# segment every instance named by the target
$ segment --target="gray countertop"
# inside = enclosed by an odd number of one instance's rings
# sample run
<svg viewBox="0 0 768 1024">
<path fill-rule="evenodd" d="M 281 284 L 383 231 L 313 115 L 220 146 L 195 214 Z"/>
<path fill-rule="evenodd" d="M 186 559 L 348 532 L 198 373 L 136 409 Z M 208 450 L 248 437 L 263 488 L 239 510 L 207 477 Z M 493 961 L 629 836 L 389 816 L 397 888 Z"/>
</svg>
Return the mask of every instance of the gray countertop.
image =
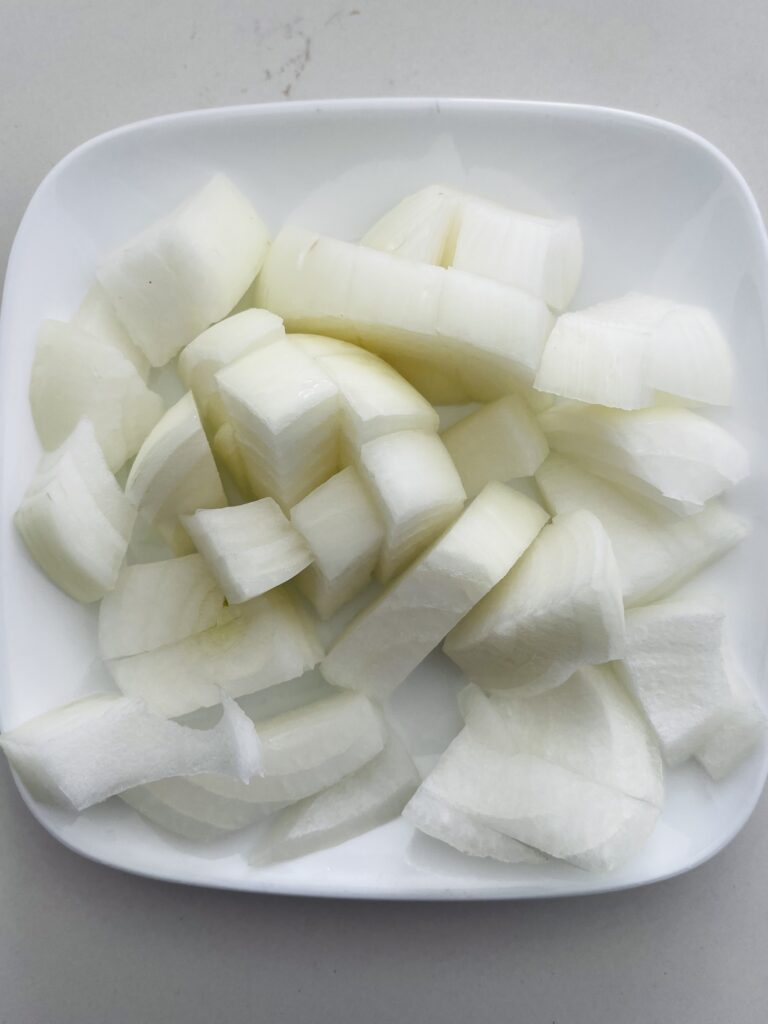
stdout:
<svg viewBox="0 0 768 1024">
<path fill-rule="evenodd" d="M 258 897 L 183 888 L 127 876 L 83 861 L 47 836 L 25 810 L 4 765 L 0 765 L 0 1024 L 126 1024 L 238 1022 L 470 1021 L 474 1024 L 764 1024 L 768 1002 L 768 890 L 765 883 L 768 801 L 763 800 L 746 828 L 719 857 L 684 877 L 622 894 L 528 903 L 405 905 Z M 768 208 L 767 62 L 768 8 L 763 0 L 547 0 L 543 4 L 510 0 L 348 0 L 261 2 L 184 0 L 0 0 L 0 144 L 3 196 L 0 206 L 0 270 L 25 205 L 43 174 L 72 147 L 107 128 L 155 114 L 198 107 L 309 97 L 404 95 L 454 95 L 529 98 L 595 103 L 632 109 L 680 122 L 718 144 L 744 173 L 764 211 Z"/>
</svg>

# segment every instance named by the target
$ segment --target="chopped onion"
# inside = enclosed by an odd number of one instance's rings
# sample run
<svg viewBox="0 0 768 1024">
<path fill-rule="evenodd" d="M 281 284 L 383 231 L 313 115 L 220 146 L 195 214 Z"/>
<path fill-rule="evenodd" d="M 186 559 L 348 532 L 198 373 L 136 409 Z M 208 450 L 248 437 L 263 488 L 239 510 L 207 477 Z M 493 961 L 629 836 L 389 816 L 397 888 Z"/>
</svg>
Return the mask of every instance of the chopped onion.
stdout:
<svg viewBox="0 0 768 1024">
<path fill-rule="evenodd" d="M 192 729 L 152 714 L 140 700 L 101 693 L 52 710 L 2 735 L 0 745 L 26 784 L 36 794 L 79 811 L 132 787 L 174 775 L 190 775 L 206 772 L 222 772 L 245 781 L 262 769 L 261 745 L 252 723 L 232 700 L 225 699 L 221 721 L 209 730 Z"/>
<path fill-rule="evenodd" d="M 221 509 L 202 509 L 193 514 L 181 517 L 185 527 L 219 583 L 230 604 L 239 604 L 266 592 L 294 577 L 311 563 L 312 555 L 302 536 L 291 524 L 273 499 L 265 498 L 258 501 Z"/>
<path fill-rule="evenodd" d="M 113 591 L 104 597 L 99 608 L 99 647 L 101 655 L 108 659 L 133 655 L 174 643 L 194 634 L 215 626 L 224 612 L 225 597 L 200 554 L 192 555 L 150 563 L 139 563 L 123 568 Z"/>
<path fill-rule="evenodd" d="M 370 606 L 352 621 L 322 662 L 321 670 L 328 682 L 382 698 L 394 690 L 475 604 L 504 576 L 538 534 L 548 517 L 534 501 L 500 484 L 489 484 L 431 549 L 395 581 Z"/>
<path fill-rule="evenodd" d="M 184 554 L 193 551 L 193 546 L 178 517 L 201 508 L 217 508 L 227 504 L 221 481 L 192 395 L 188 393 L 168 410 L 146 439 L 134 461 L 126 485 L 126 494 L 138 507 L 141 515 L 156 528 L 175 553 Z"/>
<path fill-rule="evenodd" d="M 403 431 L 374 439 L 361 447 L 359 458 L 360 474 L 369 487 L 384 525 L 385 535 L 377 573 L 380 580 L 386 582 L 399 573 L 447 527 L 460 513 L 466 497 L 459 475 L 444 444 L 436 434 L 419 431 Z"/>
<path fill-rule="evenodd" d="M 205 328 L 225 317 L 243 295 L 262 265 L 268 246 L 267 230 L 250 203 L 224 175 L 216 175 L 200 190 L 169 215 L 151 226 L 104 261 L 96 275 L 122 323 L 153 366 L 162 366 Z"/>
<path fill-rule="evenodd" d="M 559 515 L 545 527 L 511 572 L 446 637 L 444 650 L 476 684 L 490 690 L 536 693 L 562 684 L 579 666 L 609 662 L 622 656 L 624 649 L 624 614 L 619 573 L 608 536 L 597 518 L 585 509 Z"/>
<path fill-rule="evenodd" d="M 474 497 L 488 483 L 493 481 L 506 482 L 513 479 L 533 475 L 549 452 L 547 441 L 534 415 L 521 398 L 509 395 L 483 407 L 442 432 L 442 439 L 459 473 L 468 497 Z"/>
<path fill-rule="evenodd" d="M 31 554 L 53 582 L 72 597 L 87 603 L 97 600 L 114 587 L 124 559 L 136 514 L 135 506 L 123 493 L 107 465 L 90 421 L 82 420 L 58 450 L 43 457 L 15 515 L 15 524 Z"/>
<path fill-rule="evenodd" d="M 316 665 L 322 656 L 322 650 L 310 622 L 284 591 L 275 590 L 232 609 L 220 624 L 173 644 L 140 654 L 108 661 L 107 665 L 121 691 L 127 695 L 141 697 L 151 709 L 170 718 L 219 703 L 221 688 L 235 698 L 295 678 Z"/>
<path fill-rule="evenodd" d="M 135 366 L 118 347 L 106 344 L 80 327 L 53 320 L 45 320 L 38 336 L 30 384 L 30 400 L 35 426 L 45 449 L 50 451 L 62 444 L 83 417 L 91 420 L 110 468 L 115 472 L 134 454 L 162 415 L 163 405 L 161 398 L 148 388 Z"/>
<path fill-rule="evenodd" d="M 648 602 L 669 593 L 707 565 L 721 557 L 748 534 L 748 526 L 743 519 L 715 501 L 710 501 L 701 512 L 683 518 L 672 512 L 596 477 L 562 456 L 550 455 L 537 472 L 536 479 L 548 508 L 555 514 L 587 508 L 599 519 L 610 538 L 620 573 L 625 604 L 634 605 Z"/>
</svg>

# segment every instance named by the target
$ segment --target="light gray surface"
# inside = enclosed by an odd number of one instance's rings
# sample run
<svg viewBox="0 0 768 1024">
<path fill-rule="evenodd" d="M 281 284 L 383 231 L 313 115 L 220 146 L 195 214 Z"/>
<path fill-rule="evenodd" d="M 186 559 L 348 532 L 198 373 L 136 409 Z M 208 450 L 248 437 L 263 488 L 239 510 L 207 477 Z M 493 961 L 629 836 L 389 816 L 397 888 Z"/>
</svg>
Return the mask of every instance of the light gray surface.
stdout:
<svg viewBox="0 0 768 1024">
<path fill-rule="evenodd" d="M 129 877 L 84 862 L 49 839 L 27 814 L 4 766 L 0 767 L 0 1024 L 127 1024 L 236 1022 L 461 1021 L 524 1024 L 764 1024 L 768 995 L 764 952 L 768 938 L 768 896 L 765 882 L 768 803 L 765 798 L 741 835 L 716 860 L 679 879 L 625 894 L 514 905 L 383 905 L 250 897 L 180 888 Z M 92 135 L 130 120 L 194 107 L 290 98 L 399 94 L 499 96 L 589 102 L 634 109 L 683 123 L 720 146 L 745 174 L 765 212 L 768 207 L 768 141 L 764 113 L 768 96 L 768 8 L 763 1 L 621 0 L 370 2 L 366 0 L 263 3 L 192 0 L 0 0 L 0 273 L 24 206 L 42 175 L 67 151 Z"/>
</svg>

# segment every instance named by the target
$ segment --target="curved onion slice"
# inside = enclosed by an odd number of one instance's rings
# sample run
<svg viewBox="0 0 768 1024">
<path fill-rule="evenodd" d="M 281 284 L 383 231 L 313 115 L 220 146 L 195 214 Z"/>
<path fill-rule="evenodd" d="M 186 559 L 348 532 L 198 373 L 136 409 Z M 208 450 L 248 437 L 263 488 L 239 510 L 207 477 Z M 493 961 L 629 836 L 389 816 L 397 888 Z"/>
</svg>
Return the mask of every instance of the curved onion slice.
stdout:
<svg viewBox="0 0 768 1024">
<path fill-rule="evenodd" d="M 322 656 L 322 651 L 309 620 L 283 591 L 276 590 L 230 610 L 220 624 L 173 644 L 140 654 L 108 661 L 107 666 L 120 689 L 128 695 L 141 697 L 154 711 L 173 718 L 218 703 L 222 689 L 235 698 L 297 677 L 316 665 Z"/>
<path fill-rule="evenodd" d="M 510 573 L 477 605 L 447 637 L 443 649 L 474 682 L 486 689 L 536 693 L 562 684 L 582 665 L 606 663 L 622 656 L 624 649 L 624 615 L 619 573 L 608 536 L 597 518 L 590 512 L 583 510 L 558 515 L 550 525 L 546 526 Z"/>
<path fill-rule="evenodd" d="M 302 536 L 289 522 L 275 501 L 269 497 L 258 501 L 221 509 L 202 509 L 193 514 L 181 517 L 185 527 L 219 583 L 230 604 L 238 604 L 264 593 L 294 577 L 311 563 L 312 555 Z"/>
<path fill-rule="evenodd" d="M 421 394 L 390 366 L 372 353 L 348 343 L 312 335 L 290 335 L 291 342 L 316 359 L 338 387 L 342 430 L 349 445 L 355 452 L 366 442 L 382 435 L 408 429 L 437 432 L 439 421 L 437 413 Z M 333 341 L 333 348 L 326 344 Z"/>
<path fill-rule="evenodd" d="M 644 295 L 631 294 L 560 317 L 546 344 L 535 382 L 536 389 L 589 403 L 629 410 L 653 406 L 659 392 L 675 395 L 688 401 L 727 406 L 730 400 L 733 372 L 729 347 L 713 318 L 706 310 Z"/>
<path fill-rule="evenodd" d="M 398 816 L 420 782 L 416 767 L 399 738 L 390 732 L 382 752 L 361 769 L 330 787 L 284 810 L 271 823 L 264 839 L 250 855 L 251 863 L 259 865 L 298 857 L 345 841 L 382 824 Z"/>
<path fill-rule="evenodd" d="M 225 597 L 199 553 L 183 557 L 150 563 L 140 563 L 124 567 L 113 591 L 104 597 L 99 610 L 99 648 L 102 656 L 109 659 L 137 654 L 171 644 L 216 625 L 224 611 Z"/>
<path fill-rule="evenodd" d="M 386 582 L 401 571 L 459 515 L 466 497 L 459 475 L 442 441 L 436 434 L 419 431 L 402 431 L 379 437 L 363 445 L 359 454 L 359 472 L 368 485 L 384 524 L 385 535 L 377 573 L 380 580 Z"/>
<path fill-rule="evenodd" d="M 271 804 L 295 801 L 320 791 L 363 766 L 381 751 L 384 744 L 384 730 L 381 715 L 372 702 L 360 694 L 337 694 L 257 723 L 263 754 L 263 772 L 246 783 L 219 775 L 202 775 L 194 781 L 215 794 L 256 804 Z"/>
<path fill-rule="evenodd" d="M 312 564 L 297 577 L 297 584 L 323 620 L 329 618 L 344 604 L 363 590 L 370 580 L 378 559 L 384 536 L 384 530 L 373 502 L 355 469 L 350 466 L 323 483 L 290 510 L 291 522 L 307 543 L 313 559 Z"/>
<path fill-rule="evenodd" d="M 566 860 L 587 870 L 606 871 L 619 867 L 635 853 L 651 832 L 659 816 L 658 807 L 591 780 L 534 754 L 503 751 L 483 743 L 466 729 L 450 745 L 438 764 L 425 781 L 430 792 L 479 823 L 549 855 Z"/>
<path fill-rule="evenodd" d="M 96 275 L 135 344 L 141 348 L 153 366 L 163 366 L 200 332 L 227 315 L 247 289 L 262 265 L 268 246 L 268 232 L 251 204 L 225 176 L 217 175 L 168 216 L 155 223 L 104 261 Z"/>
<path fill-rule="evenodd" d="M 115 585 L 124 558 L 136 515 L 136 508 L 124 495 L 107 465 L 90 421 L 83 420 L 58 450 L 43 457 L 15 515 L 15 524 L 31 554 L 54 583 L 77 600 L 90 603 L 101 597 Z"/>
<path fill-rule="evenodd" d="M 71 324 L 96 338 L 103 344 L 115 348 L 133 363 L 141 377 L 146 380 L 150 371 L 150 365 L 144 354 L 131 340 L 129 335 L 119 320 L 109 299 L 99 284 L 95 282 L 86 294 L 80 306 L 71 320 Z"/>
<path fill-rule="evenodd" d="M 121 799 L 149 821 L 172 833 L 195 842 L 206 842 L 218 839 L 263 820 L 280 805 L 264 806 L 221 796 L 211 793 L 188 777 L 174 777 L 133 787 L 119 794 Z"/>
<path fill-rule="evenodd" d="M 468 814 L 453 807 L 444 799 L 432 793 L 427 779 L 420 787 L 403 810 L 403 817 L 420 831 L 453 847 L 462 853 L 472 856 L 490 858 L 506 863 L 537 863 L 546 859 L 532 848 L 481 823 Z"/>
<path fill-rule="evenodd" d="M 460 372 L 456 366 L 441 365 L 434 359 L 422 358 L 401 353 L 392 353 L 387 355 L 387 362 L 428 401 L 433 405 L 462 405 L 472 402 L 469 390 L 462 380 Z"/>
<path fill-rule="evenodd" d="M 688 512 L 700 509 L 706 501 L 743 479 L 749 471 L 749 458 L 743 446 L 717 424 L 687 409 L 664 406 L 631 412 L 567 403 L 551 409 L 540 417 L 540 422 L 553 449 L 563 454 L 575 456 L 597 474 L 621 484 L 663 504 Z"/>
<path fill-rule="evenodd" d="M 227 504 L 220 478 L 192 395 L 188 393 L 168 410 L 144 442 L 131 468 L 126 485 L 126 493 L 137 505 L 142 516 L 156 527 L 160 534 L 178 555 L 193 551 L 193 545 L 179 521 L 180 515 L 202 508 L 217 508 Z"/>
<path fill-rule="evenodd" d="M 425 782 L 429 792 L 482 824 L 544 852 L 590 870 L 612 870 L 626 861 L 647 837 L 656 822 L 664 793 L 660 755 L 637 709 L 609 671 L 602 667 L 579 671 L 567 684 L 536 697 L 486 697 L 474 687 L 462 697 L 468 725 L 450 746 Z"/>
<path fill-rule="evenodd" d="M 442 432 L 441 437 L 459 473 L 468 497 L 474 497 L 488 483 L 494 481 L 502 482 L 533 475 L 549 452 L 547 441 L 535 417 L 524 401 L 516 396 L 506 396 L 478 410 Z"/>
<path fill-rule="evenodd" d="M 321 671 L 330 683 L 381 697 L 393 691 L 463 617 L 512 567 L 547 521 L 547 514 L 532 500 L 500 484 L 489 484 L 431 549 L 395 581 L 347 627 L 323 661 Z"/>
<path fill-rule="evenodd" d="M 193 393 L 202 417 L 216 430 L 224 421 L 225 415 L 215 378 L 216 372 L 255 349 L 264 347 L 284 337 L 285 333 L 281 319 L 268 311 L 259 309 L 248 309 L 218 322 L 201 333 L 181 351 L 178 361 L 178 372 L 183 382 Z"/>
<path fill-rule="evenodd" d="M 667 594 L 707 565 L 721 557 L 747 535 L 749 528 L 745 521 L 715 501 L 710 501 L 700 513 L 683 517 L 609 483 L 583 470 L 570 460 L 558 455 L 551 455 L 536 472 L 536 479 L 547 506 L 556 514 L 587 508 L 599 519 L 610 539 L 619 569 L 625 605 L 644 603 Z"/>
<path fill-rule="evenodd" d="M 261 745 L 252 723 L 234 702 L 225 697 L 222 718 L 213 728 L 202 730 L 189 728 L 151 713 L 140 700 L 108 694 L 99 694 L 70 703 L 33 719 L 1 736 L 0 746 L 27 785 L 34 793 L 79 811 L 131 787 L 171 776 L 221 771 L 245 781 L 262 769 Z"/>
<path fill-rule="evenodd" d="M 389 253 L 403 259 L 435 265 L 444 265 L 444 260 L 454 229 L 457 211 L 461 203 L 462 196 L 450 187 L 432 184 L 405 198 L 373 224 L 361 239 L 361 245 Z"/>
<path fill-rule="evenodd" d="M 30 400 L 34 422 L 44 448 L 51 451 L 62 443 L 83 417 L 91 420 L 110 468 L 116 472 L 137 451 L 147 435 L 161 417 L 164 408 L 160 396 L 148 388 L 134 365 L 119 348 L 107 344 L 79 327 L 53 320 L 45 320 L 39 332 L 30 382 Z"/>
<path fill-rule="evenodd" d="M 253 491 L 256 495 L 274 497 L 285 509 L 293 505 L 338 469 L 339 441 L 338 388 L 319 363 L 286 338 L 250 353 L 216 373 L 216 380 L 227 414 L 233 425 Z"/>
<path fill-rule="evenodd" d="M 504 284 L 513 285 L 541 298 L 552 308 L 560 310 L 567 308 L 578 286 L 582 268 L 582 240 L 578 223 L 574 218 L 558 220 L 529 215 L 480 198 L 465 196 L 461 205 L 452 267 L 491 278 Z"/>
<path fill-rule="evenodd" d="M 487 696 L 476 687 L 469 686 L 460 696 L 460 704 L 469 731 L 487 745 L 508 753 L 535 755 L 595 782 L 660 807 L 664 797 L 662 763 L 659 749 L 640 711 L 608 666 L 585 666 L 572 675 L 562 686 L 537 695 L 508 694 Z"/>
<path fill-rule="evenodd" d="M 256 285 L 256 302 L 284 317 L 288 330 L 328 334 L 358 343 L 387 358 L 397 353 L 429 360 L 438 366 L 455 366 L 470 391 L 491 382 L 497 387 L 511 389 L 521 382 L 530 384 L 553 320 L 544 302 L 524 292 L 478 276 L 398 259 L 390 254 L 320 236 L 292 227 L 284 229 L 274 242 Z"/>
</svg>

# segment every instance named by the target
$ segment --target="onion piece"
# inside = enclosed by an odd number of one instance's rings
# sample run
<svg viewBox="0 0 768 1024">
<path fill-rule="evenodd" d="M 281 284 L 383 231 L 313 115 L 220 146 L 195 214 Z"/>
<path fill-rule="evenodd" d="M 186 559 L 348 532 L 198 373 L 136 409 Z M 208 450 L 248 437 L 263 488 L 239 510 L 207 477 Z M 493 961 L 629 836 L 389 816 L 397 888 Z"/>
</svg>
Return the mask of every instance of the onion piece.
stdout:
<svg viewBox="0 0 768 1024">
<path fill-rule="evenodd" d="M 242 450 L 238 442 L 236 433 L 231 423 L 228 421 L 221 424 L 214 436 L 212 444 L 212 452 L 219 468 L 227 474 L 238 490 L 240 497 L 247 500 L 253 497 Z"/>
<path fill-rule="evenodd" d="M 347 343 L 312 335 L 290 335 L 291 342 L 316 359 L 338 387 L 341 416 L 341 428 L 351 450 L 356 453 L 364 443 L 382 435 L 408 429 L 437 432 L 439 422 L 438 415 L 426 399 L 390 366 L 382 360 L 363 349 Z M 332 348 L 326 344 L 330 341 L 334 343 Z"/>
<path fill-rule="evenodd" d="M 749 457 L 742 445 L 717 424 L 687 409 L 665 406 L 631 412 L 566 403 L 549 410 L 540 417 L 540 422 L 553 449 L 563 454 L 575 456 L 596 474 L 685 513 L 700 509 L 706 501 L 743 479 L 749 472 Z"/>
<path fill-rule="evenodd" d="M 361 245 L 389 253 L 403 259 L 435 265 L 444 265 L 444 259 L 453 233 L 456 216 L 462 200 L 461 194 L 447 186 L 431 185 L 405 198 L 373 224 L 361 239 Z"/>
<path fill-rule="evenodd" d="M 312 563 L 297 578 L 297 584 L 323 620 L 328 619 L 344 604 L 362 591 L 369 582 L 377 562 L 384 537 L 384 530 L 375 506 L 355 469 L 348 467 L 322 484 L 291 509 L 290 521 L 307 543 L 312 556 Z"/>
<path fill-rule="evenodd" d="M 43 457 L 15 515 L 15 524 L 31 554 L 53 582 L 72 597 L 86 603 L 97 600 L 114 586 L 124 559 L 136 514 L 136 508 L 123 493 L 107 465 L 90 421 L 82 420 L 59 449 Z"/>
<path fill-rule="evenodd" d="M 475 497 L 487 483 L 494 481 L 502 482 L 533 475 L 546 457 L 549 450 L 546 439 L 535 417 L 522 399 L 515 396 L 506 396 L 478 410 L 442 432 L 441 437 L 459 473 L 468 498 Z"/>
<path fill-rule="evenodd" d="M 373 497 L 384 525 L 385 535 L 377 570 L 377 577 L 384 583 L 400 572 L 444 530 L 460 513 L 466 497 L 459 475 L 443 443 L 436 434 L 419 431 L 402 431 L 374 439 L 363 445 L 359 454 L 359 470 Z"/>
<path fill-rule="evenodd" d="M 134 461 L 126 485 L 126 494 L 138 507 L 143 518 L 153 525 L 176 554 L 185 554 L 193 551 L 193 545 L 179 520 L 180 515 L 202 508 L 217 508 L 227 504 L 221 481 L 192 395 L 188 393 L 168 410 L 146 439 Z"/>
<path fill-rule="evenodd" d="M 532 500 L 500 484 L 489 484 L 451 527 L 424 555 L 352 621 L 322 662 L 321 671 L 330 683 L 382 698 L 393 691 L 479 600 L 506 575 L 547 521 L 547 514 Z"/>
<path fill-rule="evenodd" d="M 453 807 L 444 799 L 432 793 L 427 779 L 419 788 L 403 810 L 403 817 L 421 832 L 451 846 L 462 853 L 477 857 L 485 857 L 506 863 L 538 863 L 545 859 L 538 851 L 475 820 L 472 816 Z"/>
<path fill-rule="evenodd" d="M 515 286 L 543 299 L 549 306 L 558 311 L 566 308 L 575 294 L 581 276 L 582 264 L 582 240 L 578 222 L 574 219 L 551 219 L 529 215 L 477 197 L 465 196 L 461 204 L 456 239 L 451 265 L 458 269 L 489 277 L 504 284 Z"/>
<path fill-rule="evenodd" d="M 619 573 L 609 538 L 597 518 L 585 509 L 559 515 L 539 535 L 514 568 L 449 634 L 442 650 L 461 667 L 471 680 L 487 690 L 537 693 L 564 683 L 580 666 L 614 661 L 624 653 L 624 614 Z"/>
<path fill-rule="evenodd" d="M 339 469 L 339 411 L 338 388 L 318 363 L 287 339 L 252 352 L 216 373 L 216 380 L 227 414 L 233 424 L 253 493 L 273 497 L 285 508 L 289 508 Z"/>
<path fill-rule="evenodd" d="M 536 695 L 509 693 L 488 696 L 472 685 L 459 696 L 468 731 L 487 745 L 508 754 L 529 754 L 557 764 L 582 777 L 658 807 L 662 806 L 664 794 L 662 762 L 658 745 L 642 714 L 608 666 L 585 666 L 572 675 L 562 686 Z"/>
<path fill-rule="evenodd" d="M 400 353 L 387 355 L 387 362 L 428 401 L 433 405 L 462 405 L 472 401 L 469 391 L 462 381 L 461 374 L 456 366 L 439 365 L 434 359 L 417 357 Z"/>
<path fill-rule="evenodd" d="M 77 326 L 47 319 L 39 331 L 30 381 L 30 400 L 35 426 L 44 448 L 50 451 L 62 444 L 82 418 L 91 420 L 110 468 L 115 472 L 136 453 L 147 435 L 161 417 L 164 408 L 160 396 L 148 388 L 134 365 L 119 348 L 108 344 Z"/>
<path fill-rule="evenodd" d="M 297 677 L 316 665 L 323 654 L 310 620 L 283 590 L 275 590 L 231 609 L 220 624 L 176 643 L 140 654 L 108 661 L 107 666 L 121 691 L 127 695 L 140 697 L 157 713 L 174 717 L 218 703 L 221 689 L 235 698 Z"/>
<path fill-rule="evenodd" d="M 536 389 L 594 404 L 630 410 L 652 406 L 661 393 L 676 395 L 688 401 L 727 406 L 730 400 L 733 376 L 732 359 L 728 345 L 712 316 L 706 310 L 644 295 L 630 294 L 560 317 L 546 344 L 535 382 Z"/>
<path fill-rule="evenodd" d="M 261 744 L 252 723 L 234 702 L 224 697 L 222 719 L 210 730 L 191 729 L 151 713 L 140 700 L 101 693 L 67 704 L 29 721 L 0 737 L 0 745 L 15 769 L 34 794 L 79 812 L 131 787 L 175 775 L 190 775 L 206 772 L 221 772 L 246 781 L 262 768 Z"/>
<path fill-rule="evenodd" d="M 263 750 L 263 772 L 245 783 L 220 775 L 202 775 L 193 780 L 214 794 L 250 803 L 270 805 L 295 801 L 318 792 L 366 764 L 382 750 L 385 736 L 381 714 L 373 703 L 361 694 L 338 693 L 256 723 Z"/>
<path fill-rule="evenodd" d="M 200 554 L 150 563 L 139 563 L 123 568 L 113 591 L 104 597 L 99 610 L 99 647 L 102 657 L 109 659 L 137 654 L 173 643 L 214 626 L 224 612 L 225 597 Z"/>
<path fill-rule="evenodd" d="M 522 843 L 587 870 L 610 871 L 622 865 L 636 852 L 653 830 L 659 815 L 658 807 L 591 780 L 534 754 L 506 751 L 484 744 L 466 729 L 452 742 L 425 782 L 430 792 L 480 823 Z"/>
<path fill-rule="evenodd" d="M 215 430 L 226 420 L 222 401 L 219 395 L 215 375 L 219 370 L 252 351 L 266 346 L 286 336 L 281 319 L 265 310 L 257 309 L 248 309 L 220 321 L 201 333 L 184 348 L 178 358 L 178 372 L 186 387 L 192 391 L 202 418 Z"/>
<path fill-rule="evenodd" d="M 419 784 L 419 775 L 411 758 L 399 738 L 391 731 L 382 752 L 361 769 L 330 787 L 284 810 L 272 822 L 263 841 L 252 851 L 249 860 L 256 865 L 295 858 L 340 843 L 387 822 L 399 814 Z"/>
<path fill-rule="evenodd" d="M 224 592 L 230 605 L 245 602 L 293 578 L 311 563 L 312 555 L 302 536 L 289 522 L 275 501 L 269 497 L 258 501 L 221 509 L 203 509 L 181 518 L 185 527 Z"/>
<path fill-rule="evenodd" d="M 621 676 L 647 717 L 658 739 L 666 762 L 675 767 L 691 757 L 719 725 L 731 703 L 732 697 L 724 655 L 724 613 L 713 602 L 694 599 L 680 599 L 632 609 L 627 613 L 627 640 L 624 658 L 620 665 Z"/>
<path fill-rule="evenodd" d="M 217 175 L 169 215 L 154 224 L 102 262 L 96 276 L 135 344 L 141 348 L 153 366 L 163 366 L 204 329 L 227 315 L 248 288 L 263 263 L 268 244 L 267 229 L 248 200 L 224 175 Z"/>
<path fill-rule="evenodd" d="M 146 380 L 150 371 L 150 364 L 143 352 L 133 343 L 128 333 L 120 322 L 108 297 L 97 281 L 93 283 L 70 322 L 75 327 L 86 332 L 94 337 L 103 344 L 113 347 L 132 362 L 142 379 Z"/>
<path fill-rule="evenodd" d="M 481 277 L 402 260 L 390 255 L 290 227 L 283 230 L 274 242 L 256 285 L 256 302 L 284 317 L 288 331 L 330 334 L 361 345 L 388 359 L 397 354 L 427 359 L 438 367 L 453 366 L 467 383 L 467 391 L 489 384 L 511 390 L 521 382 L 530 384 L 553 320 L 545 304 L 521 291 Z"/>
<path fill-rule="evenodd" d="M 219 839 L 263 820 L 280 806 L 263 806 L 214 795 L 188 778 L 178 777 L 165 779 L 131 788 L 119 794 L 122 800 L 149 821 L 167 831 L 195 842 L 207 842 Z"/>
<path fill-rule="evenodd" d="M 713 779 L 720 780 L 735 770 L 765 736 L 768 722 L 753 690 L 738 669 L 728 664 L 728 680 L 730 696 L 726 711 L 716 727 L 695 751 L 695 757 Z"/>
<path fill-rule="evenodd" d="M 750 528 L 744 520 L 715 501 L 709 502 L 701 512 L 682 518 L 673 512 L 613 485 L 583 470 L 563 456 L 550 455 L 536 473 L 536 479 L 548 508 L 556 514 L 587 508 L 599 519 L 610 538 L 622 581 L 622 589 L 626 606 L 641 604 L 664 596 L 707 565 L 721 557 L 748 534 Z"/>
</svg>

